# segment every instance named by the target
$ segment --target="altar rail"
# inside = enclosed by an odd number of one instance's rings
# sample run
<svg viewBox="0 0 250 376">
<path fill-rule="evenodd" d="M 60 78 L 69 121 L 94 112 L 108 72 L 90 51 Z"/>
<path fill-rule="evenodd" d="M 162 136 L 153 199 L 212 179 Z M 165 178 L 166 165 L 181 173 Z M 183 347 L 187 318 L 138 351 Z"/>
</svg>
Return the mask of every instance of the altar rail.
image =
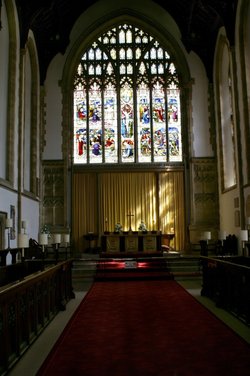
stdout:
<svg viewBox="0 0 250 376">
<path fill-rule="evenodd" d="M 201 256 L 203 280 L 201 295 L 209 297 L 215 302 L 217 306 L 222 308 L 228 311 L 249 325 L 250 323 L 250 258 L 233 256 L 232 257 L 212 258 Z"/>
<path fill-rule="evenodd" d="M 44 329 L 60 310 L 65 310 L 66 304 L 74 295 L 72 289 L 72 277 L 71 273 L 72 265 L 72 261 L 68 260 L 54 265 L 43 271 L 39 271 L 11 284 L 5 286 L 0 289 L 0 375 L 6 374 L 41 333 Z"/>
</svg>

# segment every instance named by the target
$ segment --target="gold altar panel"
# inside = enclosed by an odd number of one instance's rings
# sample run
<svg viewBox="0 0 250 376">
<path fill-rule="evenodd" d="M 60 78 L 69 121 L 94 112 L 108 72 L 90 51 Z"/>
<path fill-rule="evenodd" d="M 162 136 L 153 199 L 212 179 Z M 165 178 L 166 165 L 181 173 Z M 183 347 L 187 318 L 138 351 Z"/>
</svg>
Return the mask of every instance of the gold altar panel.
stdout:
<svg viewBox="0 0 250 376">
<path fill-rule="evenodd" d="M 138 236 L 128 236 L 126 237 L 125 238 L 125 252 L 138 252 Z"/>
<path fill-rule="evenodd" d="M 155 252 L 157 249 L 157 245 L 156 236 L 145 236 L 143 239 L 143 251 L 146 252 Z"/>
<path fill-rule="evenodd" d="M 161 250 L 161 240 L 162 236 L 160 233 L 152 234 L 135 234 L 131 233 L 131 234 L 120 233 L 118 234 L 104 234 L 101 236 L 102 252 L 113 253 L 127 254 L 128 253 L 135 253 L 140 252 L 143 256 L 143 253 L 155 253 Z"/>
<path fill-rule="evenodd" d="M 110 236 L 106 238 L 107 240 L 107 245 L 106 243 L 107 251 L 108 252 L 119 252 L 120 250 L 120 240 L 118 236 Z"/>
</svg>

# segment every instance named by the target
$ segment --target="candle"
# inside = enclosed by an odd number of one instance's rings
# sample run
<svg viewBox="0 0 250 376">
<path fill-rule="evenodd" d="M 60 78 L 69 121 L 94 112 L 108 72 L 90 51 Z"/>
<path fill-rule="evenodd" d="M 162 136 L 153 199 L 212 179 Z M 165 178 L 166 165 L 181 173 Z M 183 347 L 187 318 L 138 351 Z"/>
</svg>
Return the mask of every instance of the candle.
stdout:
<svg viewBox="0 0 250 376">
<path fill-rule="evenodd" d="M 64 234 L 63 237 L 63 239 L 65 243 L 69 243 L 70 241 L 70 235 L 68 234 Z"/>
<path fill-rule="evenodd" d="M 13 224 L 13 222 L 12 218 L 7 218 L 5 223 L 5 227 L 8 228 L 12 228 Z"/>
<path fill-rule="evenodd" d="M 39 244 L 42 245 L 47 245 L 48 243 L 48 234 L 44 233 L 40 233 L 42 234 L 39 234 Z"/>
<path fill-rule="evenodd" d="M 29 235 L 25 234 L 20 233 L 19 235 L 18 233 L 18 248 L 21 248 L 22 250 L 22 258 L 24 258 L 24 248 L 28 248 L 29 247 L 29 243 L 28 236 Z"/>
<path fill-rule="evenodd" d="M 204 240 L 211 240 L 211 232 L 209 231 L 205 231 L 204 234 Z"/>
<path fill-rule="evenodd" d="M 219 238 L 221 241 L 225 240 L 227 235 L 226 236 L 226 231 L 221 230 L 219 234 Z"/>
<path fill-rule="evenodd" d="M 54 244 L 58 244 L 61 243 L 61 234 L 54 234 L 53 236 L 53 240 Z"/>
<path fill-rule="evenodd" d="M 248 241 L 248 231 L 246 230 L 241 230 L 240 235 L 241 240 L 245 242 L 246 241 Z"/>
<path fill-rule="evenodd" d="M 18 233 L 18 248 L 28 248 L 29 246 L 28 236 L 29 235 L 25 234 L 20 233 L 19 235 Z"/>
<path fill-rule="evenodd" d="M 22 229 L 25 229 L 23 230 L 27 229 L 27 221 L 23 220 L 21 225 Z"/>
</svg>

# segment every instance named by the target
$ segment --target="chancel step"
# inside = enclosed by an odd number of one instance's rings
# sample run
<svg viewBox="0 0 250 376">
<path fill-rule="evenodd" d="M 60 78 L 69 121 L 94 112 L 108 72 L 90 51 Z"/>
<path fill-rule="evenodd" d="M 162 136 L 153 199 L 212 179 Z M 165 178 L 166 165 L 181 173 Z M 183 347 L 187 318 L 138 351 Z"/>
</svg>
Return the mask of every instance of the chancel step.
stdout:
<svg viewBox="0 0 250 376">
<path fill-rule="evenodd" d="M 83 291 L 88 290 L 89 286 L 93 283 L 95 274 L 96 274 L 96 265 L 98 261 L 98 259 L 94 258 L 84 258 L 82 259 L 74 260 L 72 270 L 72 281 L 73 289 L 76 291 Z"/>
<path fill-rule="evenodd" d="M 182 256 L 180 257 L 167 257 L 167 263 L 169 271 L 175 276 L 201 276 L 201 266 L 200 257 L 198 256 Z"/>
<path fill-rule="evenodd" d="M 162 272 L 163 277 L 167 273 L 174 277 L 184 277 L 195 276 L 200 277 L 201 273 L 200 256 L 172 256 L 170 257 L 160 257 L 154 258 L 151 264 L 151 273 L 152 277 L 156 277 L 158 272 L 158 277 L 160 277 Z M 74 261 L 73 266 L 72 273 L 73 287 L 75 291 L 80 291 L 85 289 L 89 287 L 93 282 L 96 276 L 97 265 L 100 261 L 99 255 L 89 255 L 87 257 L 80 259 Z M 121 270 L 112 271 L 111 263 L 109 269 L 109 273 L 114 272 L 114 278 L 118 278 L 118 272 Z M 132 273 L 132 268 L 127 267 L 125 273 Z M 138 272 L 138 279 L 139 277 L 141 272 Z M 162 260 L 160 265 L 158 260 Z"/>
<path fill-rule="evenodd" d="M 144 257 L 140 257 L 109 259 L 100 259 L 97 265 L 97 270 L 95 278 L 95 281 L 112 280 L 126 280 L 131 279 L 135 280 L 140 279 L 173 279 L 172 275 L 169 271 L 167 265 L 166 259 L 163 257 Z"/>
</svg>

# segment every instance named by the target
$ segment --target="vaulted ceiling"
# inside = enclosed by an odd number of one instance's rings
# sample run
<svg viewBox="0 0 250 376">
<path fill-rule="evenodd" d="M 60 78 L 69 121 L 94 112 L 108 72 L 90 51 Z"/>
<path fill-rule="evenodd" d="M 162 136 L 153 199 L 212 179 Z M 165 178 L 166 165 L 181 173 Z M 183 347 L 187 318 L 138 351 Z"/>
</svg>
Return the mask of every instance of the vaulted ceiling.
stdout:
<svg viewBox="0 0 250 376">
<path fill-rule="evenodd" d="M 215 46 L 218 29 L 223 25 L 226 29 L 230 44 L 234 44 L 234 30 L 237 4 L 238 0 L 154 0 L 154 2 L 163 7 L 175 20 L 181 32 L 183 43 L 188 51 L 192 50 L 197 53 L 202 60 L 206 68 L 208 77 L 211 81 L 212 75 L 212 65 Z M 27 35 L 29 29 L 33 30 L 37 45 L 40 65 L 41 83 L 45 80 L 47 68 L 52 58 L 59 52 L 64 53 L 69 41 L 70 32 L 79 15 L 92 5 L 98 1 L 96 0 L 15 0 L 17 7 L 19 16 L 20 24 L 21 46 L 23 47 L 26 41 Z"/>
</svg>

